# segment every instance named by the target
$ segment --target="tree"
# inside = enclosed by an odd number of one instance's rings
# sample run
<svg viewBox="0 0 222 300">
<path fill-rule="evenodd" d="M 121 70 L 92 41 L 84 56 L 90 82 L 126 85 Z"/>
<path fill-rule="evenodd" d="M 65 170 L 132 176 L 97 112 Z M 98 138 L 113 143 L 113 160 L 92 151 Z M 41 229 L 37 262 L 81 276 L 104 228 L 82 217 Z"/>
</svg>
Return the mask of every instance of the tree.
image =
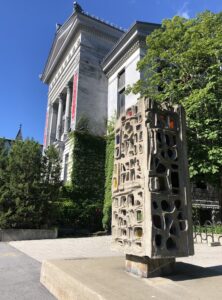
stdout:
<svg viewBox="0 0 222 300">
<path fill-rule="evenodd" d="M 8 155 L 8 162 L 5 173 L 6 179 L 4 186 L 4 191 L 0 196 L 1 211 L 0 216 L 1 227 L 24 228 L 35 228 L 39 226 L 39 216 L 38 212 L 39 202 L 39 185 L 40 179 L 41 157 L 41 149 L 39 144 L 33 141 L 28 140 L 26 141 L 15 141 Z"/>
<path fill-rule="evenodd" d="M 1 195 L 4 195 L 6 191 L 6 185 L 8 177 L 7 174 L 8 156 L 8 150 L 6 146 L 6 140 L 2 138 L 0 140 L 0 199 L 1 201 Z M 0 212 L 4 212 L 2 211 L 7 210 L 7 204 L 0 201 L 0 208 Z M 1 217 L 1 213 L 0 214 Z"/>
<path fill-rule="evenodd" d="M 53 225 L 56 217 L 56 208 L 54 204 L 58 200 L 60 188 L 62 184 L 60 177 L 61 169 L 59 155 L 58 151 L 53 146 L 49 146 L 45 151 L 44 155 L 42 156 L 41 167 L 41 193 L 40 197 L 41 201 L 41 210 L 42 224 L 49 225 L 47 226 Z"/>
<path fill-rule="evenodd" d="M 42 156 L 41 146 L 36 142 L 32 140 L 28 140 L 24 141 L 17 141 L 13 142 L 12 147 L 8 153 L 0 141 L 0 228 L 37 228 L 48 227 L 53 224 L 54 216 L 53 204 L 57 199 L 59 193 L 60 183 L 60 166 L 58 153 L 53 147 L 49 147 L 46 151 L 44 156 Z"/>
<path fill-rule="evenodd" d="M 166 101 L 172 104 L 178 103 L 183 105 L 186 111 L 187 119 L 187 126 L 190 175 L 196 178 L 204 178 L 215 183 L 215 178 L 219 178 L 222 171 L 222 79 L 222 13 L 217 14 L 208 11 L 199 14 L 196 18 L 188 20 L 177 16 L 170 20 L 164 20 L 161 27 L 150 34 L 147 38 L 147 43 L 148 49 L 145 56 L 138 64 L 138 69 L 143 73 L 143 78 L 134 85 L 131 89 L 134 93 L 141 93 L 142 96 L 147 96 L 157 101 L 162 102 Z"/>
<path fill-rule="evenodd" d="M 4 192 L 3 191 L 2 188 L 3 190 L 6 180 L 6 171 L 8 160 L 8 150 L 6 146 L 6 140 L 2 138 L 0 138 L 0 193 Z"/>
</svg>

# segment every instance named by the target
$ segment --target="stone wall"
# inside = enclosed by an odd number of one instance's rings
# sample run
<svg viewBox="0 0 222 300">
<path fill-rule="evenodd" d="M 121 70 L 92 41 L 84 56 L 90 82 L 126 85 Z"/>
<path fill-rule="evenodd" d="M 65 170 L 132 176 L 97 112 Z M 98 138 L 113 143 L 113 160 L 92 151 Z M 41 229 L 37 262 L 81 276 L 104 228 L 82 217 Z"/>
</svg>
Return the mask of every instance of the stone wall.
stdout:
<svg viewBox="0 0 222 300">
<path fill-rule="evenodd" d="M 49 239 L 53 239 L 57 238 L 58 234 L 57 229 L 0 229 L 0 241 L 5 242 L 13 241 L 26 240 L 30 240 Z"/>
</svg>

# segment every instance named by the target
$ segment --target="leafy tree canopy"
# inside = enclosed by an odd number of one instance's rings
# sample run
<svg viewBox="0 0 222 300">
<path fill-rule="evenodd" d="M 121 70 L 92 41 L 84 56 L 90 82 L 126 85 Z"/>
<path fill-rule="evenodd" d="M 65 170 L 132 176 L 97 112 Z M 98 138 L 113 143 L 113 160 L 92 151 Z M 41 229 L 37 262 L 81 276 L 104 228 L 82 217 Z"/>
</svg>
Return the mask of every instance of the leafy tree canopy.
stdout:
<svg viewBox="0 0 222 300">
<path fill-rule="evenodd" d="M 52 203 L 57 200 L 60 184 L 59 175 L 60 171 L 59 158 L 57 151 L 52 147 L 47 150 L 44 156 L 42 156 L 41 146 L 36 142 L 32 140 L 20 141 L 13 142 L 11 149 L 5 148 L 5 141 L 1 139 L 0 144 L 0 228 L 35 228 L 48 227 L 53 224 L 53 216 Z"/>
<path fill-rule="evenodd" d="M 187 117 L 189 156 L 190 173 L 191 177 L 199 177 L 215 180 L 222 171 L 222 45 L 222 13 L 217 14 L 207 11 L 200 14 L 195 18 L 187 20 L 177 16 L 170 20 L 164 20 L 161 27 L 150 34 L 147 38 L 147 43 L 148 49 L 145 56 L 138 64 L 138 68 L 143 74 L 142 78 L 130 89 L 135 93 L 141 93 L 142 96 L 146 96 L 160 102 L 166 101 L 173 104 L 178 103 L 183 105 L 186 111 Z"/>
</svg>

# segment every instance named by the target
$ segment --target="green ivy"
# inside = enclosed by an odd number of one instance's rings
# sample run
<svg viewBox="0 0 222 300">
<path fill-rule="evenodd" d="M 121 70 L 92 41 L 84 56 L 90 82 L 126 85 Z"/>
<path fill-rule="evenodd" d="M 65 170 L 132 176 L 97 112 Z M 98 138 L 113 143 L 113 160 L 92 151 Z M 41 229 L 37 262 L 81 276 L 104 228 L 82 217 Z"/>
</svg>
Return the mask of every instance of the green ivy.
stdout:
<svg viewBox="0 0 222 300">
<path fill-rule="evenodd" d="M 102 137 L 95 136 L 87 132 L 74 131 L 73 136 L 74 141 L 73 156 L 73 165 L 71 178 L 71 182 L 73 190 L 72 196 L 79 208 L 79 226 L 86 227 L 94 228 L 94 230 L 99 230 L 102 226 L 102 212 L 104 195 L 105 177 L 105 156 L 106 142 L 104 138 Z"/>
<path fill-rule="evenodd" d="M 105 193 L 103 211 L 103 221 L 102 219 L 104 229 L 110 231 L 111 227 L 111 219 L 112 199 L 112 178 L 114 162 L 114 148 L 115 144 L 114 135 L 113 133 L 106 138 L 107 142 L 106 147 L 106 152 L 105 173 Z"/>
</svg>

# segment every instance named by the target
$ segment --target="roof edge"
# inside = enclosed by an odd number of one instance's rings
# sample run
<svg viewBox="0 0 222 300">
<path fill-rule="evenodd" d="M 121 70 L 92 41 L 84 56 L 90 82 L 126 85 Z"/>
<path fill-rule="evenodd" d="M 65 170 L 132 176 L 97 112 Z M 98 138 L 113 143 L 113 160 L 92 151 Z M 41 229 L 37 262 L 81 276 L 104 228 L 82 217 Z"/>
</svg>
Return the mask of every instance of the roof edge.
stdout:
<svg viewBox="0 0 222 300">
<path fill-rule="evenodd" d="M 110 61 L 111 60 L 113 55 L 117 53 L 124 45 L 129 39 L 131 37 L 136 33 L 134 32 L 141 30 L 143 26 L 151 28 L 150 29 L 150 31 L 160 28 L 161 24 L 156 23 L 152 23 L 140 21 L 135 21 L 130 27 L 128 31 L 124 34 L 114 46 L 104 58 L 102 62 L 101 61 L 101 65 L 104 71 L 107 67 L 107 63 L 108 65 Z M 149 32 L 146 33 L 138 32 L 138 36 L 147 36 Z"/>
<path fill-rule="evenodd" d="M 53 41 L 51 47 L 49 51 L 48 57 L 45 64 L 42 74 L 39 75 L 39 79 L 45 83 L 47 83 L 47 81 L 48 75 L 46 74 L 47 68 L 49 65 L 49 64 L 57 38 L 61 32 L 70 21 L 73 17 L 73 22 L 78 16 L 82 16 L 81 15 L 89 18 L 94 21 L 98 22 L 122 33 L 126 32 L 125 31 L 124 29 L 115 25 L 109 23 L 97 17 L 93 16 L 88 13 L 84 11 L 74 11 L 69 18 L 65 21 L 63 25 L 60 26 L 56 32 L 55 32 Z"/>
</svg>

